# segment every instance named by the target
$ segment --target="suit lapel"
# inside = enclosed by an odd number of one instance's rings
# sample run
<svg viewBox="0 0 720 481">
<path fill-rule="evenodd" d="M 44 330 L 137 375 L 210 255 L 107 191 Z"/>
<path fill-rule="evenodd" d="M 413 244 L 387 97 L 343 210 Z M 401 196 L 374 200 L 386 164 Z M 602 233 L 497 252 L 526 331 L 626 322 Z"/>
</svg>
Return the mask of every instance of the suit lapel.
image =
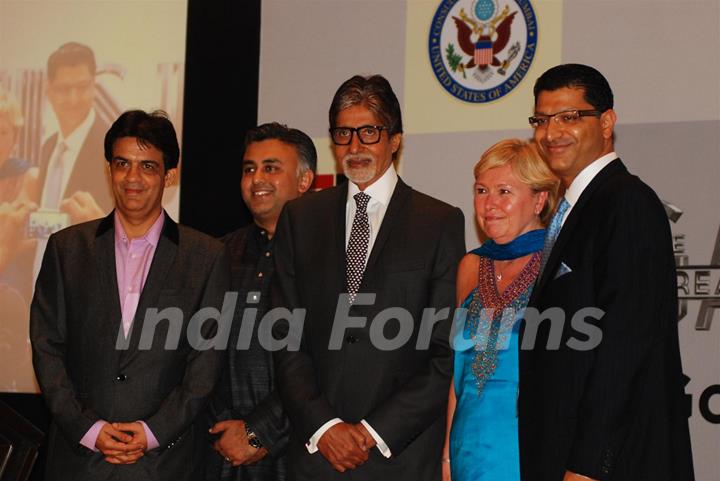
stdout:
<svg viewBox="0 0 720 481">
<path fill-rule="evenodd" d="M 41 158 L 39 168 L 39 173 L 38 184 L 40 188 L 39 197 L 37 201 L 39 204 L 42 199 L 42 195 L 49 164 L 52 153 L 58 140 L 59 134 L 55 133 L 43 144 L 41 152 Z"/>
<path fill-rule="evenodd" d="M 366 270 L 369 270 L 376 264 L 384 246 L 391 232 L 397 223 L 397 219 L 401 216 L 405 205 L 410 196 L 412 189 L 399 178 L 384 217 L 374 244 L 367 263 Z"/>
<path fill-rule="evenodd" d="M 335 280 L 336 284 L 335 289 L 329 290 L 338 294 L 346 291 L 346 248 L 345 244 L 346 232 L 346 211 L 348 188 L 348 181 L 337 187 L 336 210 L 334 214 L 335 220 L 335 240 L 334 238 L 335 247 L 332 251 L 336 258 L 334 259 L 328 259 L 327 265 L 333 271 L 331 275 Z M 342 266 L 337 270 L 334 266 Z"/>
<path fill-rule="evenodd" d="M 552 278 L 557 270 L 563 251 L 579 221 L 583 218 L 583 212 L 589 201 L 598 187 L 604 183 L 606 179 L 618 173 L 627 170 L 619 158 L 609 164 L 598 173 L 583 191 L 577 202 L 573 207 L 561 230 L 556 242 L 551 252 L 541 278 L 535 288 L 532 296 L 533 300 L 540 294 L 545 286 Z"/>
<path fill-rule="evenodd" d="M 95 145 L 99 140 L 99 138 L 104 138 L 104 132 L 99 132 L 99 119 L 96 118 L 89 130 L 77 154 L 76 163 L 80 168 L 73 168 L 69 177 L 65 191 L 67 195 L 88 186 L 88 176 L 89 172 L 96 173 L 98 169 L 104 167 L 103 159 L 94 159 L 91 155 L 98 150 Z M 100 182 L 100 178 L 96 178 L 96 182 Z M 101 179 L 105 179 L 104 175 Z"/>
<path fill-rule="evenodd" d="M 104 139 L 107 127 L 97 116 L 88 133 L 78 153 L 75 165 L 72 169 L 63 197 L 68 197 L 77 191 L 89 191 L 102 210 L 111 210 L 113 205 L 112 190 L 107 168 L 107 163 L 102 156 Z"/>
<path fill-rule="evenodd" d="M 403 211 L 404 207 L 410 196 L 412 189 L 399 178 L 397 182 L 384 217 L 369 256 L 360 286 L 362 291 L 370 277 L 370 273 L 379 259 L 384 246 Z M 337 292 L 345 292 L 347 288 L 346 273 L 346 255 L 345 251 L 346 225 L 346 208 L 348 187 L 346 183 L 339 191 L 338 210 L 336 214 L 337 225 L 342 227 L 336 229 L 337 252 L 340 256 L 336 263 L 330 261 L 327 265 L 341 265 L 339 284 L 342 288 Z"/>
<path fill-rule="evenodd" d="M 162 232 L 152 260 L 151 266 L 140 297 L 130 333 L 130 340 L 129 349 L 123 351 L 121 358 L 124 366 L 137 354 L 139 341 L 142 333 L 145 314 L 148 308 L 157 307 L 160 293 L 164 285 L 169 271 L 174 262 L 178 250 L 179 238 L 178 225 L 164 212 L 165 218 Z"/>
<path fill-rule="evenodd" d="M 122 325 L 122 313 L 118 290 L 115 255 L 115 246 L 114 211 L 103 219 L 97 229 L 94 247 L 94 255 L 98 277 L 100 279 L 99 292 L 106 303 L 104 311 L 108 314 L 106 318 L 111 320 L 112 325 L 97 330 L 99 336 L 110 336 L 112 339 L 101 340 L 101 344 L 114 346 L 112 350 L 117 355 L 120 351 L 114 348 Z"/>
</svg>

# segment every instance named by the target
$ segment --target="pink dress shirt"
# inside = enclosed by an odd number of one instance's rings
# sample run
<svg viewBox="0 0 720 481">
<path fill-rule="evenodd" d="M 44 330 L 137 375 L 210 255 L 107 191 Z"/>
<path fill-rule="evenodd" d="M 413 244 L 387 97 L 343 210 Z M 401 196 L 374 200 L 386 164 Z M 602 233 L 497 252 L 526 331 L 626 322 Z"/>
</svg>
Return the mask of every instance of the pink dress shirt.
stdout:
<svg viewBox="0 0 720 481">
<path fill-rule="evenodd" d="M 115 233 L 115 257 L 118 292 L 121 306 L 123 331 L 126 337 L 131 328 L 141 293 L 148 275 L 155 251 L 163 228 L 165 216 L 162 212 L 142 238 L 129 239 L 116 211 L 114 215 Z M 82 445 L 94 451 L 98 451 L 95 446 L 99 433 L 107 421 L 99 419 L 88 431 L 80 441 Z M 144 427 L 149 450 L 159 447 L 159 443 L 147 425 L 143 421 L 139 421 Z"/>
</svg>

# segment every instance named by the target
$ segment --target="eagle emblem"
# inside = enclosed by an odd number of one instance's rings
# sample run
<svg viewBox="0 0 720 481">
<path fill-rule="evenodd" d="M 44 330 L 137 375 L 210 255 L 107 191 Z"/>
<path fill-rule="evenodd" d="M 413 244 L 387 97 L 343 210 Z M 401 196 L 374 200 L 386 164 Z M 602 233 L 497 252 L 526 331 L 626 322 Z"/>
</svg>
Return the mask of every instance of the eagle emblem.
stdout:
<svg viewBox="0 0 720 481">
<path fill-rule="evenodd" d="M 497 99 L 512 90 L 525 75 L 533 59 L 537 42 L 537 22 L 530 0 L 475 0 L 471 2 L 460 0 L 443 0 L 437 10 L 431 27 L 429 43 L 431 63 L 436 76 L 446 90 L 460 99 L 471 102 L 485 102 Z"/>
<path fill-rule="evenodd" d="M 489 65 L 500 67 L 503 63 L 495 56 L 505 49 L 511 36 L 511 26 L 517 11 L 510 13 L 507 4 L 500 14 L 487 23 L 481 22 L 469 17 L 462 8 L 460 12 L 460 17 L 453 17 L 458 32 L 457 39 L 459 45 L 463 52 L 471 57 L 467 63 L 461 64 L 464 69 L 470 69 L 476 66 L 481 69 L 485 69 Z"/>
</svg>

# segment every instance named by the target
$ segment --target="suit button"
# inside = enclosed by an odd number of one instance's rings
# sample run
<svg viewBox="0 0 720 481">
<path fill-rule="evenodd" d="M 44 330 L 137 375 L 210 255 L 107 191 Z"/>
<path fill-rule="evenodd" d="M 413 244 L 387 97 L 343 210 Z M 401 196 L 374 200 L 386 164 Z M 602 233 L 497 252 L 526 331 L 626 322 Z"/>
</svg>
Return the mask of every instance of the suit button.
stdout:
<svg viewBox="0 0 720 481">
<path fill-rule="evenodd" d="M 351 335 L 348 335 L 346 338 L 346 343 L 351 344 L 357 343 L 360 340 L 356 337 Z"/>
<path fill-rule="evenodd" d="M 125 374 L 121 373 L 116 377 L 116 379 L 117 381 L 122 382 L 126 381 L 127 377 Z"/>
</svg>

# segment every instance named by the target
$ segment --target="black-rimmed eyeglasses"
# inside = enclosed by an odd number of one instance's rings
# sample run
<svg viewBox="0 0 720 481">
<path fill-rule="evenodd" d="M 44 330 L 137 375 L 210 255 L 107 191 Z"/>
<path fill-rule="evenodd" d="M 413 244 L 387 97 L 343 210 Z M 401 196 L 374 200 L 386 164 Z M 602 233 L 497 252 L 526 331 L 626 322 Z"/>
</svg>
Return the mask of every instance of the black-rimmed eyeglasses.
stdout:
<svg viewBox="0 0 720 481">
<path fill-rule="evenodd" d="M 570 126 L 575 124 L 583 117 L 589 116 L 600 117 L 603 113 L 598 110 L 581 110 L 573 109 L 546 115 L 540 114 L 529 117 L 529 123 L 535 129 L 543 127 L 547 127 L 551 118 L 557 124 L 565 126 Z"/>
<path fill-rule="evenodd" d="M 366 125 L 355 128 L 349 127 L 337 127 L 329 129 L 333 143 L 337 145 L 349 145 L 352 141 L 353 133 L 356 134 L 359 140 L 363 144 L 375 144 L 379 142 L 381 137 L 381 132 L 387 128 L 383 126 Z"/>
</svg>

